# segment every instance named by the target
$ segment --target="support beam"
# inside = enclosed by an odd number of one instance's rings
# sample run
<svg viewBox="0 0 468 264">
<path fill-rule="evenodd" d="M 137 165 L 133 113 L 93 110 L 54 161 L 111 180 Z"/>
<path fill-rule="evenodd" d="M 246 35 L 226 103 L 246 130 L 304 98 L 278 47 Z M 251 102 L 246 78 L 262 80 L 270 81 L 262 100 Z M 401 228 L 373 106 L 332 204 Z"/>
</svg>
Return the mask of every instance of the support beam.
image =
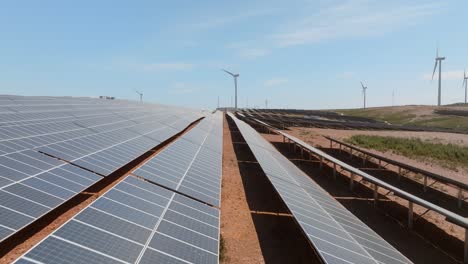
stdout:
<svg viewBox="0 0 468 264">
<path fill-rule="evenodd" d="M 334 163 L 333 166 L 333 177 L 336 181 L 336 171 L 337 173 L 336 167 L 336 163 Z"/>
<path fill-rule="evenodd" d="M 354 173 L 351 173 L 350 180 L 350 190 L 352 191 L 354 187 Z"/>
<path fill-rule="evenodd" d="M 378 201 L 378 185 L 374 184 L 374 206 L 376 206 Z"/>
<path fill-rule="evenodd" d="M 423 189 L 425 193 L 427 190 L 427 176 L 424 176 L 424 186 Z"/>
<path fill-rule="evenodd" d="M 408 229 L 410 229 L 410 231 L 413 227 L 413 202 L 409 201 L 408 212 Z M 465 245 L 466 247 L 466 242 Z"/>
<path fill-rule="evenodd" d="M 463 194 L 463 190 L 460 186 L 458 189 L 458 208 L 461 208 L 462 206 L 462 205 L 464 198 Z"/>
<path fill-rule="evenodd" d="M 402 169 L 401 167 L 398 167 L 398 181 L 399 183 L 401 179 Z"/>
</svg>

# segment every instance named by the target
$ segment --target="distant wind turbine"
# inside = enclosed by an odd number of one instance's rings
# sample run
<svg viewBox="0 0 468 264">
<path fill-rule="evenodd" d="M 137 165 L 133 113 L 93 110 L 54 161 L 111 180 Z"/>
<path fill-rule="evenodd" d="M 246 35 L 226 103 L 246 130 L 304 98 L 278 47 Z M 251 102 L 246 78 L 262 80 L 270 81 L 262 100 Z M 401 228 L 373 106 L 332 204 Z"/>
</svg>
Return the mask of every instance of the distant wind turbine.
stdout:
<svg viewBox="0 0 468 264">
<path fill-rule="evenodd" d="M 439 68 L 438 91 L 438 106 L 441 106 L 441 80 L 442 76 L 441 75 L 442 73 L 441 69 L 442 65 L 442 61 L 445 60 L 445 57 L 439 57 L 438 52 L 438 47 L 436 51 L 435 63 L 433 72 L 432 79 L 432 81 L 437 67 L 439 64 Z"/>
<path fill-rule="evenodd" d="M 362 91 L 364 103 L 363 104 L 363 108 L 366 109 L 366 92 L 367 88 L 361 81 Z"/>
<path fill-rule="evenodd" d="M 140 98 L 140 102 L 142 102 L 143 93 L 140 92 L 136 90 L 135 91 L 138 95 L 139 93 Z"/>
<path fill-rule="evenodd" d="M 464 71 L 464 75 L 462 87 L 463 87 L 464 84 L 465 88 L 465 104 L 467 104 L 467 92 L 468 80 L 468 76 L 466 74 L 466 68 Z"/>
<path fill-rule="evenodd" d="M 237 79 L 240 75 L 239 74 L 235 74 L 228 71 L 224 69 L 222 69 L 222 70 L 230 75 L 234 78 L 235 90 L 235 110 L 237 110 Z"/>
</svg>

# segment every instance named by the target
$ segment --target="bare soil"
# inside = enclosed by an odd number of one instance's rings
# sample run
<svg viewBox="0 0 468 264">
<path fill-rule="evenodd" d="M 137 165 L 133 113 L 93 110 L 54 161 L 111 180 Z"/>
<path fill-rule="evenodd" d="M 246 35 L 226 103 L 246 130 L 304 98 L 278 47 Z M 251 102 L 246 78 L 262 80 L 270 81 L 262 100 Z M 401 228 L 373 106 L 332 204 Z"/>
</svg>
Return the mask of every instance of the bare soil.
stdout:
<svg viewBox="0 0 468 264">
<path fill-rule="evenodd" d="M 323 134 L 341 140 L 348 138 L 354 135 L 367 135 L 388 136 L 406 138 L 418 138 L 424 140 L 428 140 L 435 143 L 452 144 L 464 146 L 468 147 L 468 135 L 451 133 L 429 132 L 394 131 L 372 131 L 350 130 L 320 129 L 322 128 L 299 128 L 295 127 L 290 129 L 288 133 L 300 138 L 314 146 L 329 147 L 329 141 L 322 137 Z M 459 167 L 454 169 L 445 167 L 429 161 L 422 161 L 413 159 L 400 155 L 394 153 L 390 151 L 382 152 L 371 149 L 367 149 L 367 150 L 376 154 L 383 155 L 398 161 L 454 179 L 468 184 L 468 169 Z"/>
<path fill-rule="evenodd" d="M 222 184 L 221 207 L 221 238 L 225 250 L 221 253 L 221 263 L 265 263 L 253 222 L 247 202 L 243 184 L 234 150 L 231 133 L 225 116 L 223 127 L 223 173 Z"/>
</svg>

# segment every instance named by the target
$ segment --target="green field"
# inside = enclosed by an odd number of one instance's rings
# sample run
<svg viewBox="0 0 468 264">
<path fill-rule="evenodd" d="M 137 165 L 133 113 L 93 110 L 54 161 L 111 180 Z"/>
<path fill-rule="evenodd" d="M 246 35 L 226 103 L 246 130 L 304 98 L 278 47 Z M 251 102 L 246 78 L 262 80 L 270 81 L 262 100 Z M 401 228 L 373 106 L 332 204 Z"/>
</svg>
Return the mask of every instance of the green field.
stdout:
<svg viewBox="0 0 468 264">
<path fill-rule="evenodd" d="M 346 142 L 366 148 L 381 151 L 392 151 L 397 154 L 423 161 L 431 161 L 450 169 L 455 169 L 458 167 L 468 168 L 468 147 L 464 147 L 451 144 L 434 143 L 415 138 L 408 139 L 404 138 L 376 136 L 356 135 L 345 140 Z"/>
<path fill-rule="evenodd" d="M 360 109 L 338 110 L 336 112 L 351 116 L 364 117 L 387 122 L 397 125 L 411 125 L 423 127 L 429 127 L 449 129 L 464 131 L 468 132 L 468 117 L 441 115 L 433 113 L 434 107 L 416 106 L 408 106 L 406 107 L 394 107 L 376 108 Z"/>
</svg>

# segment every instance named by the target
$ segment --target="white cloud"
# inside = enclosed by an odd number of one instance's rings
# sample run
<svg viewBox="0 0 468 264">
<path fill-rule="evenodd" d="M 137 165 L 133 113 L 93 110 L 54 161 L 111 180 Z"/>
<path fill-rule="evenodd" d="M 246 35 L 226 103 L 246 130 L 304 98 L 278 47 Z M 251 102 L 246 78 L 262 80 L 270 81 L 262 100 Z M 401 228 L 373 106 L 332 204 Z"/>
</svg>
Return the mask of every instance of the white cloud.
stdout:
<svg viewBox="0 0 468 264">
<path fill-rule="evenodd" d="M 454 71 L 442 71 L 442 80 L 458 80 L 461 82 L 463 81 L 464 73 L 464 71 L 462 70 L 456 70 Z M 432 73 L 422 74 L 422 78 L 426 80 L 431 80 L 432 78 Z M 434 81 L 438 80 L 438 69 L 436 69 L 436 73 L 434 75 Z"/>
<path fill-rule="evenodd" d="M 394 2 L 365 0 L 347 0 L 336 5 L 333 5 L 323 8 L 309 16 L 307 16 L 286 25 L 277 33 L 271 36 L 277 45 L 281 47 L 314 43 L 335 39 L 370 36 L 383 34 L 399 28 L 403 28 L 416 23 L 423 22 L 425 18 L 432 15 L 440 8 L 440 4 L 428 3 L 430 4 L 406 4 L 406 2 L 402 2 L 394 4 Z"/>
<path fill-rule="evenodd" d="M 266 80 L 264 83 L 264 84 L 266 87 L 270 87 L 279 86 L 287 83 L 289 81 L 285 78 L 271 78 L 273 79 Z"/>
<path fill-rule="evenodd" d="M 261 48 L 253 48 L 251 49 L 242 49 L 239 51 L 239 55 L 241 58 L 248 59 L 253 59 L 265 56 L 269 54 L 269 50 Z"/>
<path fill-rule="evenodd" d="M 139 64 L 135 64 L 134 66 L 145 71 L 163 71 L 167 70 L 172 71 L 189 70 L 193 68 L 195 66 L 194 65 L 190 63 L 178 62 L 171 62 L 169 63 L 159 63 Z"/>
</svg>

